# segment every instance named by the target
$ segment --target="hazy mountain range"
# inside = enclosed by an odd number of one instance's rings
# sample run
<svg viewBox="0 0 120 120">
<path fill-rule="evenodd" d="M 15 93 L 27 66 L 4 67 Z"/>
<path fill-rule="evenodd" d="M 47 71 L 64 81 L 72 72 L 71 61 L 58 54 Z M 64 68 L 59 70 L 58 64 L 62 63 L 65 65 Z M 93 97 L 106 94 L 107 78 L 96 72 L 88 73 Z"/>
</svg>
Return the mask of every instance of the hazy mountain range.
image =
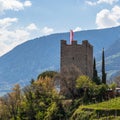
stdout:
<svg viewBox="0 0 120 120">
<path fill-rule="evenodd" d="M 22 85 L 23 86 L 29 83 L 29 82 L 33 77 L 35 80 L 39 73 L 40 73 L 46 70 L 55 70 L 59 71 L 60 65 L 60 40 L 64 39 L 67 40 L 67 41 L 69 45 L 69 33 L 57 33 L 59 34 L 54 34 L 30 40 L 16 47 L 12 50 L 6 54 L 1 57 L 0 58 L 0 91 L 1 95 L 10 90 L 10 89 L 14 84 L 18 83 Z M 108 79 L 113 76 L 119 73 L 120 69 L 120 26 L 117 27 L 105 29 L 91 30 L 82 31 L 74 33 L 74 39 L 77 40 L 80 45 L 82 41 L 83 40 L 88 40 L 94 47 L 94 55 L 97 59 L 97 65 L 99 73 L 101 70 L 101 54 L 103 46 L 105 50 L 106 64 L 106 68 Z"/>
</svg>

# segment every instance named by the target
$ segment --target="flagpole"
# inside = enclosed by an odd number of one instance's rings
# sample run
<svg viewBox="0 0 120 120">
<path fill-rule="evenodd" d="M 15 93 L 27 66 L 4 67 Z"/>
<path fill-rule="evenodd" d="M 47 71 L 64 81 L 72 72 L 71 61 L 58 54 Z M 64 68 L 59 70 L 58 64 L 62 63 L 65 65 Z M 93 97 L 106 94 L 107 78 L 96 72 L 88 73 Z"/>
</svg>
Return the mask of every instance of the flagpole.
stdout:
<svg viewBox="0 0 120 120">
<path fill-rule="evenodd" d="M 73 30 L 70 30 L 70 43 L 71 45 L 73 40 L 74 34 Z"/>
</svg>

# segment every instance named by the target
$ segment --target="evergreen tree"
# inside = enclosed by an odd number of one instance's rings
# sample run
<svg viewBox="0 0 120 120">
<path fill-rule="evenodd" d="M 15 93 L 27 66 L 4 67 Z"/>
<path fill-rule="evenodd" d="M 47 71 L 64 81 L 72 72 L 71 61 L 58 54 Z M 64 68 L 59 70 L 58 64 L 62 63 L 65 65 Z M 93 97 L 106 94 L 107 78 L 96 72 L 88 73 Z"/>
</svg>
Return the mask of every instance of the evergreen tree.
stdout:
<svg viewBox="0 0 120 120">
<path fill-rule="evenodd" d="M 100 77 L 99 79 L 96 67 L 96 61 L 94 57 L 93 71 L 93 82 L 95 82 L 98 86 L 100 83 Z"/>
<path fill-rule="evenodd" d="M 96 62 L 95 58 L 94 58 L 93 71 L 93 77 L 98 77 L 97 71 L 96 68 Z"/>
<path fill-rule="evenodd" d="M 38 75 L 37 79 L 40 79 L 42 77 L 43 78 L 47 77 L 51 78 L 55 78 L 53 77 L 58 73 L 55 71 L 46 71 Z"/>
<path fill-rule="evenodd" d="M 105 62 L 104 53 L 104 49 L 103 47 L 102 56 L 102 83 L 106 84 L 106 79 L 105 66 Z"/>
</svg>

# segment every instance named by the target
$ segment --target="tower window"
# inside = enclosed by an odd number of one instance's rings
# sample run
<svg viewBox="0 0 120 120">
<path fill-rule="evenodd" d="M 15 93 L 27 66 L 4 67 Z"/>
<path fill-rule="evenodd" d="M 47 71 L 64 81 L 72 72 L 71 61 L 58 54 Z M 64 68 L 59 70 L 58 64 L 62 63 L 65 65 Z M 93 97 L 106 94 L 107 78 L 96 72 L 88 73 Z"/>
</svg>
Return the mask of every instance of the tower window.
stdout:
<svg viewBox="0 0 120 120">
<path fill-rule="evenodd" d="M 71 58 L 74 60 L 74 57 Z"/>
</svg>

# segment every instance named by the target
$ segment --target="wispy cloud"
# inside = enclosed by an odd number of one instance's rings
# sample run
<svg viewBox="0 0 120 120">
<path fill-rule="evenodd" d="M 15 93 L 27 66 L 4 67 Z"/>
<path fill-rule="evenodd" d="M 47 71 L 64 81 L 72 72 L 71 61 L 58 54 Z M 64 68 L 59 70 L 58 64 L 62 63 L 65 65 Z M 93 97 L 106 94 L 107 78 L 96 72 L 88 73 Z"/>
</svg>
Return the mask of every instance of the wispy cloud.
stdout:
<svg viewBox="0 0 120 120">
<path fill-rule="evenodd" d="M 33 36 L 32 36 L 34 32 L 36 33 L 40 33 L 40 31 L 42 35 L 47 35 L 53 33 L 54 29 L 53 28 L 45 27 L 44 28 L 40 30 L 36 25 L 35 23 L 32 23 L 24 27 L 22 27 L 22 26 L 18 28 L 17 25 L 14 29 L 14 27 L 16 23 L 19 24 L 19 19 L 17 18 L 8 18 L 10 17 L 6 18 L 0 19 L 0 56 L 4 54 L 15 47 L 16 46 L 20 44 L 33 38 Z M 78 27 L 77 29 L 79 29 Z"/>
<path fill-rule="evenodd" d="M 47 35 L 53 33 L 54 29 L 53 28 L 45 27 L 40 31 L 44 34 Z"/>
<path fill-rule="evenodd" d="M 36 25 L 33 23 L 32 23 L 26 27 L 28 31 L 29 30 L 32 31 L 33 30 L 37 30 L 38 29 Z"/>
<path fill-rule="evenodd" d="M 18 11 L 24 9 L 24 7 L 28 7 L 32 5 L 31 1 L 28 1 L 30 0 L 23 2 L 18 1 L 20 0 L 0 0 L 0 12 L 3 12 L 7 10 L 11 10 Z"/>
<path fill-rule="evenodd" d="M 118 2 L 120 0 L 98 0 L 95 2 L 89 1 L 89 0 L 85 2 L 89 5 L 94 6 L 98 4 L 103 4 L 104 3 L 112 5 L 114 3 Z"/>
<path fill-rule="evenodd" d="M 28 7 L 32 5 L 31 1 L 25 1 L 24 4 L 24 6 Z"/>
<path fill-rule="evenodd" d="M 87 2 L 85 3 L 91 6 L 93 6 L 97 5 L 97 2 L 88 1 L 84 1 Z"/>
<path fill-rule="evenodd" d="M 77 31 L 81 31 L 83 29 L 81 27 L 77 27 L 72 31 L 76 32 Z"/>
<path fill-rule="evenodd" d="M 104 28 L 116 26 L 120 25 L 120 6 L 114 6 L 111 10 L 105 9 L 101 10 L 98 14 L 97 12 L 96 20 L 96 23 L 99 29 L 100 28 Z"/>
<path fill-rule="evenodd" d="M 18 21 L 18 19 L 16 18 L 3 18 L 5 19 L 0 19 L 0 28 L 4 29 L 8 27 L 13 23 Z"/>
<path fill-rule="evenodd" d="M 33 23 L 29 24 L 28 26 L 15 29 L 14 29 L 13 25 L 14 27 L 15 22 L 18 22 L 18 19 L 16 18 L 3 18 L 5 19 L 0 19 L 0 56 L 4 54 L 16 46 L 30 39 L 32 34 L 32 32 L 37 30 L 37 26 Z"/>
</svg>

